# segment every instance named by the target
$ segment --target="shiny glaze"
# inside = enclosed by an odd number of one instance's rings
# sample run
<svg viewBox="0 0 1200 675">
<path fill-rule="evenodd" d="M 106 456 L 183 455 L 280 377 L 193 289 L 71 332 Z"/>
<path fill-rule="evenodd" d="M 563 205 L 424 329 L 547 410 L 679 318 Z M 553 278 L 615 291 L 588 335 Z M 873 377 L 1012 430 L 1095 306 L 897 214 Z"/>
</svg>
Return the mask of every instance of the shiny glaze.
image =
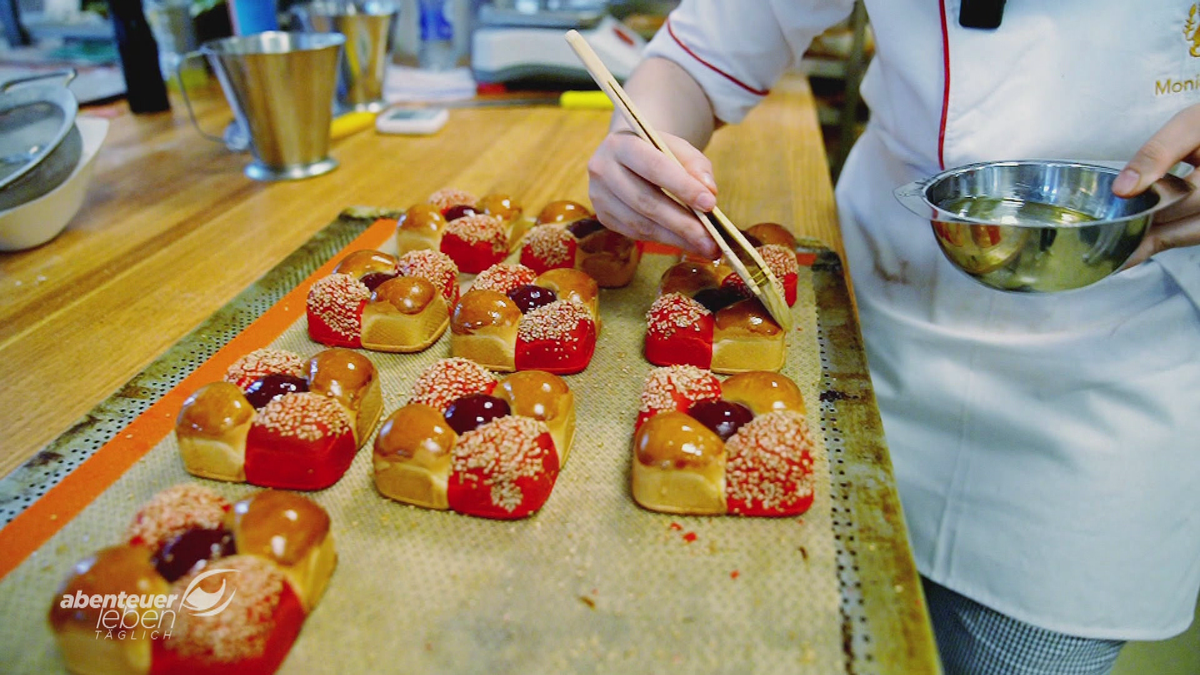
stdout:
<svg viewBox="0 0 1200 675">
<path fill-rule="evenodd" d="M 569 268 L 559 268 L 546 271 L 536 278 L 535 283 L 555 291 L 559 298 L 577 301 L 594 310 L 599 293 L 599 287 L 596 281 L 588 274 L 580 270 Z"/>
<path fill-rule="evenodd" d="M 226 518 L 226 525 L 235 535 L 237 552 L 258 555 L 285 565 L 293 565 L 299 562 L 324 540 L 330 530 L 330 517 L 317 503 L 295 493 L 276 490 L 265 490 L 235 504 Z"/>
<path fill-rule="evenodd" d="M 664 272 L 659 283 L 659 295 L 664 295 L 670 293 L 678 293 L 690 297 L 695 296 L 699 291 L 718 287 L 719 283 L 711 264 L 702 262 L 682 262 L 674 265 Z"/>
<path fill-rule="evenodd" d="M 486 214 L 496 216 L 506 221 L 510 221 L 520 216 L 523 210 L 522 206 L 508 195 L 499 193 L 494 193 L 483 196 L 477 203 L 476 207 Z"/>
<path fill-rule="evenodd" d="M 723 399 L 744 404 L 750 408 L 756 415 L 787 410 L 802 414 L 806 412 L 805 402 L 797 385 L 787 376 L 772 372 L 762 371 L 753 371 L 735 375 L 725 380 L 721 386 Z"/>
<path fill-rule="evenodd" d="M 246 398 L 241 389 L 232 383 L 222 382 L 214 382 L 203 386 L 186 399 L 182 406 L 176 422 L 176 428 L 198 436 L 215 438 L 223 435 L 227 430 L 250 422 L 255 414 L 255 409 Z"/>
<path fill-rule="evenodd" d="M 440 412 L 431 406 L 416 403 L 401 407 L 385 420 L 375 441 L 374 450 L 376 458 L 394 461 L 409 461 L 418 458 L 421 451 L 428 458 L 447 457 L 459 437 Z"/>
<path fill-rule="evenodd" d="M 772 319 L 760 302 L 756 299 L 746 299 L 719 310 L 716 314 L 715 325 L 717 330 L 744 334 L 772 336 L 779 335 L 782 331 L 781 327 Z"/>
<path fill-rule="evenodd" d="M 361 280 L 367 275 L 373 273 L 379 273 L 395 275 L 397 271 L 397 258 L 389 254 L 370 249 L 364 249 L 350 253 L 341 260 L 334 269 L 332 273 L 341 273 L 350 275 Z"/>
<path fill-rule="evenodd" d="M 665 469 L 704 468 L 722 459 L 724 452 L 724 441 L 715 433 L 697 420 L 681 412 L 669 411 L 651 417 L 637 430 L 634 441 L 635 454 L 642 465 Z"/>
<path fill-rule="evenodd" d="M 398 228 L 409 231 L 426 232 L 436 234 L 442 232 L 448 222 L 437 207 L 431 204 L 421 203 L 410 207 L 398 220 Z"/>
<path fill-rule="evenodd" d="M 372 294 L 372 302 L 384 301 L 388 303 L 402 314 L 410 315 L 417 314 L 424 310 L 439 292 L 430 281 L 420 277 L 397 277 L 380 285 Z"/>
<path fill-rule="evenodd" d="M 746 229 L 745 233 L 753 236 L 759 240 L 763 245 L 772 244 L 782 245 L 790 250 L 794 250 L 797 244 L 797 240 L 792 233 L 779 223 L 771 222 L 763 222 L 754 225 Z"/>
<path fill-rule="evenodd" d="M 505 295 L 495 291 L 483 290 L 473 290 L 464 294 L 455 308 L 451 323 L 451 329 L 454 334 L 464 335 L 471 334 L 481 328 L 492 326 L 514 326 L 518 324 L 522 315 L 518 305 Z"/>
<path fill-rule="evenodd" d="M 310 359 L 305 369 L 309 383 L 310 391 L 331 396 L 339 400 L 351 410 L 358 410 L 361 400 L 376 377 L 376 372 L 373 364 L 367 357 L 353 350 L 342 348 L 331 348 L 318 353 Z"/>
<path fill-rule="evenodd" d="M 540 225 L 549 223 L 570 222 L 592 216 L 590 210 L 581 204 L 570 200 L 556 200 L 545 205 L 535 221 Z"/>
<path fill-rule="evenodd" d="M 127 593 L 144 594 L 168 594 L 171 586 L 156 570 L 151 560 L 152 552 L 145 546 L 120 545 L 99 550 L 96 554 L 77 563 L 54 597 L 49 614 L 50 623 L 58 631 L 72 624 L 79 628 L 95 631 L 102 608 L 61 608 L 61 597 L 82 592 L 84 596 Z"/>
<path fill-rule="evenodd" d="M 531 417 L 544 421 L 557 418 L 569 402 L 571 393 L 565 381 L 559 376 L 542 371 L 530 370 L 512 373 L 499 382 L 492 394 L 509 402 L 513 414 Z"/>
</svg>

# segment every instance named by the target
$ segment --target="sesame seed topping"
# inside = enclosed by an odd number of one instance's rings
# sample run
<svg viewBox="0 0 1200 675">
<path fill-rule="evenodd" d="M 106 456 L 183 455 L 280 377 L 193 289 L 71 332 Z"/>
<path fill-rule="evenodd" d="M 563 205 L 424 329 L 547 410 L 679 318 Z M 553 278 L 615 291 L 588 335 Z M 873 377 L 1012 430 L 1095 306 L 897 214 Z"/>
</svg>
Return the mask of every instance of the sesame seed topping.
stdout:
<svg viewBox="0 0 1200 675">
<path fill-rule="evenodd" d="M 527 312 L 521 319 L 518 329 L 518 339 L 527 342 L 539 340 L 549 340 L 570 344 L 578 341 L 580 337 L 576 329 L 584 322 L 593 322 L 592 316 L 585 306 L 573 300 L 558 300 Z"/>
<path fill-rule="evenodd" d="M 668 337 L 680 330 L 696 327 L 701 319 L 712 314 L 709 310 L 695 300 L 680 293 L 668 293 L 657 298 L 650 308 L 646 315 L 649 332 L 662 336 Z"/>
<path fill-rule="evenodd" d="M 568 257 L 571 251 L 570 246 L 575 237 L 565 229 L 553 226 L 542 225 L 533 228 L 526 236 L 525 245 L 531 254 L 547 266 L 551 267 L 568 262 Z"/>
<path fill-rule="evenodd" d="M 516 288 L 533 283 L 537 275 L 532 269 L 520 264 L 498 263 L 486 269 L 478 275 L 472 283 L 471 290 L 489 290 L 504 294 Z"/>
<path fill-rule="evenodd" d="M 474 195 L 466 191 L 453 188 L 445 188 L 437 191 L 431 195 L 427 201 L 435 205 L 438 209 L 443 211 L 453 206 L 462 205 L 473 206 L 477 200 Z"/>
<path fill-rule="evenodd" d="M 236 555 L 225 558 L 199 571 L 228 570 L 232 572 L 215 574 L 201 581 L 192 592 L 214 593 L 226 589 L 219 602 L 229 601 L 229 605 L 212 616 L 198 616 L 181 605 L 186 598 L 180 597 L 180 606 L 174 607 L 177 613 L 176 629 L 169 640 L 164 641 L 165 646 L 182 655 L 206 662 L 224 664 L 229 667 L 240 661 L 262 655 L 275 626 L 275 611 L 280 601 L 286 581 L 282 572 L 270 561 L 251 555 Z M 192 574 L 176 580 L 171 592 L 182 596 L 196 575 Z"/>
<path fill-rule="evenodd" d="M 748 507 L 756 506 L 766 511 L 784 511 L 797 502 L 812 495 L 813 487 L 812 473 L 813 463 L 811 455 L 812 443 L 804 416 L 792 411 L 777 411 L 758 416 L 742 427 L 726 442 L 727 461 L 726 470 L 726 494 L 729 499 L 744 503 Z"/>
<path fill-rule="evenodd" d="M 261 426 L 282 437 L 294 437 L 304 441 L 313 442 L 330 435 L 336 436 L 350 432 L 350 424 L 345 411 L 334 399 L 309 392 L 287 393 L 271 401 L 258 412 L 253 424 Z"/>
<path fill-rule="evenodd" d="M 398 261 L 398 268 L 401 275 L 420 277 L 429 281 L 437 288 L 441 288 L 443 296 L 448 300 L 452 299 L 457 283 L 458 269 L 452 258 L 448 255 L 440 251 L 425 249 L 411 251 L 401 256 Z"/>
<path fill-rule="evenodd" d="M 485 243 L 490 244 L 493 251 L 498 252 L 506 251 L 508 246 L 506 227 L 500 219 L 493 216 L 482 214 L 476 214 L 452 220 L 447 226 L 445 234 L 453 234 L 468 244 Z"/>
<path fill-rule="evenodd" d="M 361 317 L 359 310 L 361 304 L 370 300 L 371 292 L 367 287 L 351 275 L 337 273 L 316 281 L 308 294 L 307 303 L 308 309 L 318 316 L 337 334 L 346 337 L 356 337 L 361 331 Z"/>
<path fill-rule="evenodd" d="M 516 482 L 519 478 L 536 476 L 544 470 L 543 459 L 549 450 L 538 443 L 538 438 L 549 430 L 544 422 L 521 416 L 506 416 L 492 421 L 464 434 L 453 448 L 453 468 L 455 472 L 481 471 L 483 485 L 491 487 L 490 494 L 493 505 L 512 512 L 522 503 L 524 496 Z"/>
<path fill-rule="evenodd" d="M 479 393 L 489 394 L 496 386 L 497 379 L 491 372 L 474 362 L 464 358 L 455 357 L 438 361 L 424 371 L 414 383 L 409 403 L 424 403 L 444 413 L 452 402 L 465 395 Z"/>
<path fill-rule="evenodd" d="M 283 350 L 265 348 L 250 352 L 237 360 L 229 367 L 224 377 L 224 381 L 232 383 L 244 390 L 250 384 L 267 375 L 276 374 L 285 374 L 303 377 L 304 362 L 299 355 Z"/>
<path fill-rule="evenodd" d="M 788 274 L 798 274 L 799 268 L 796 254 L 784 246 L 776 244 L 768 244 L 758 248 L 758 251 L 772 272 L 781 283 Z"/>
<path fill-rule="evenodd" d="M 185 483 L 168 488 L 158 493 L 140 509 L 127 529 L 126 535 L 130 543 L 144 545 L 155 552 L 164 544 L 182 533 L 194 529 L 215 529 L 221 526 L 225 514 L 231 506 L 224 498 L 205 486 L 192 483 Z"/>
<path fill-rule="evenodd" d="M 690 365 L 676 365 L 653 369 L 647 376 L 641 396 L 640 412 L 653 414 L 679 410 L 680 401 L 689 403 L 721 396 L 720 381 L 709 371 Z"/>
</svg>

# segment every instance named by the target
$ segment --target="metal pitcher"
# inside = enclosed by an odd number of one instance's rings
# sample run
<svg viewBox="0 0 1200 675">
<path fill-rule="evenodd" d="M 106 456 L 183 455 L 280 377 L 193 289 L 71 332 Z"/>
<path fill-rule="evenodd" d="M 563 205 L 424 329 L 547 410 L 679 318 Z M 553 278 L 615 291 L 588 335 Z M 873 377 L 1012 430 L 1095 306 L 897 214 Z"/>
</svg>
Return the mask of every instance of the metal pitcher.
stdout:
<svg viewBox="0 0 1200 675">
<path fill-rule="evenodd" d="M 293 6 L 290 11 L 296 23 L 306 32 L 339 33 L 346 37 L 346 47 L 340 60 L 337 101 L 340 111 L 358 111 L 379 112 L 386 106 L 383 95 L 384 78 L 392 47 L 391 38 L 400 7 L 390 0 L 319 0 L 303 5 Z"/>
<path fill-rule="evenodd" d="M 244 170 L 251 179 L 268 181 L 306 178 L 326 173 L 337 167 L 337 162 L 328 155 L 338 59 L 346 37 L 335 33 L 265 32 L 247 36 L 226 38 L 207 42 L 197 51 L 188 53 L 177 66 L 176 75 L 193 124 L 205 137 L 224 144 L 224 138 L 204 132 L 197 123 L 182 75 L 183 66 L 190 59 L 201 55 L 207 58 L 218 78 L 239 125 L 249 131 L 250 145 L 254 159 Z"/>
</svg>

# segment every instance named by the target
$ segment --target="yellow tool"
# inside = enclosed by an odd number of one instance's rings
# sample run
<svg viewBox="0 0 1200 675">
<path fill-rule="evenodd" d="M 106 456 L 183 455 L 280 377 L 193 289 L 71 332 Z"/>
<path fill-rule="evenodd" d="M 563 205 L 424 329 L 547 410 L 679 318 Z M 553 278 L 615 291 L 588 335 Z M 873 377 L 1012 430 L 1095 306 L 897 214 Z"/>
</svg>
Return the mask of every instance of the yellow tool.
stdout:
<svg viewBox="0 0 1200 675">
<path fill-rule="evenodd" d="M 366 112 L 349 112 L 338 116 L 332 120 L 330 130 L 330 141 L 336 141 L 373 126 L 376 118 L 376 113 Z"/>
</svg>

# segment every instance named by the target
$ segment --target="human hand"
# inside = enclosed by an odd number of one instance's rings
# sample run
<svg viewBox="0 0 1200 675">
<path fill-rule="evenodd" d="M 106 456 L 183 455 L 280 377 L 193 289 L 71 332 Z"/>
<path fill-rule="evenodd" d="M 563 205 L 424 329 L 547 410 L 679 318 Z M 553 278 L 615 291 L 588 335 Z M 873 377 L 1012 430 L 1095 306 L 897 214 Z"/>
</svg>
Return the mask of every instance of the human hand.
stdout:
<svg viewBox="0 0 1200 675">
<path fill-rule="evenodd" d="M 1127 198 L 1139 195 L 1180 161 L 1200 167 L 1200 103 L 1179 112 L 1141 147 L 1114 182 L 1112 191 L 1118 196 Z M 1200 190 L 1194 190 L 1188 197 L 1159 212 L 1139 247 L 1124 266 L 1131 267 L 1164 250 L 1200 244 Z M 1200 186 L 1200 172 L 1194 171 L 1184 179 L 1194 186 Z"/>
<path fill-rule="evenodd" d="M 666 196 L 660 188 L 668 190 L 682 201 L 705 212 L 715 208 L 717 190 L 710 161 L 702 152 L 680 137 L 662 132 L 663 140 L 680 161 L 685 169 L 629 130 L 617 130 L 607 135 L 589 161 L 590 199 L 599 220 L 609 228 L 636 239 L 658 241 L 715 259 L 720 256 L 720 249 L 693 213 Z"/>
</svg>

